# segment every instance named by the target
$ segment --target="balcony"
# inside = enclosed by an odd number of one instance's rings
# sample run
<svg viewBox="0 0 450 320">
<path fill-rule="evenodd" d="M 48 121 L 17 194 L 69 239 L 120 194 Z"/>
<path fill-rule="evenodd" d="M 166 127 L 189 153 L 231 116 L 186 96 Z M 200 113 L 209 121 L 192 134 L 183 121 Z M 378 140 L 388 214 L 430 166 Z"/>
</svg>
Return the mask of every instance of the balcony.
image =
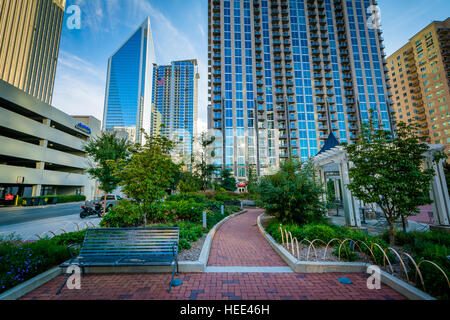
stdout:
<svg viewBox="0 0 450 320">
<path fill-rule="evenodd" d="M 344 82 L 344 87 L 347 88 L 353 88 L 353 83 L 351 82 Z"/>
<path fill-rule="evenodd" d="M 314 73 L 313 77 L 316 79 L 318 79 L 322 78 L 322 74 L 320 73 Z"/>
</svg>

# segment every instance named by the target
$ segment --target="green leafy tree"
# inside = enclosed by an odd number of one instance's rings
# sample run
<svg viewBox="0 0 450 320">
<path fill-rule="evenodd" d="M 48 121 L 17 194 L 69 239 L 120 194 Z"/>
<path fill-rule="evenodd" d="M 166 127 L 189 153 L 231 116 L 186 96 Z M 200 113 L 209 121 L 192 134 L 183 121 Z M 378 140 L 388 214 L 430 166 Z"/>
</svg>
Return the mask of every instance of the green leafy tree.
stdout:
<svg viewBox="0 0 450 320">
<path fill-rule="evenodd" d="M 202 132 L 198 139 L 201 148 L 199 156 L 199 160 L 194 165 L 196 174 L 200 177 L 202 185 L 202 189 L 205 190 L 211 185 L 212 176 L 215 170 L 214 165 L 210 164 L 209 160 L 215 157 L 214 144 L 215 140 L 215 136 L 211 136 L 206 132 Z"/>
<path fill-rule="evenodd" d="M 354 166 L 350 168 L 349 172 L 351 183 L 347 186 L 354 196 L 368 204 L 373 203 L 378 205 L 383 212 L 389 225 L 389 237 L 391 246 L 395 243 L 395 232 L 394 223 L 398 220 L 419 212 L 418 207 L 432 203 L 430 196 L 430 184 L 434 174 L 432 169 L 423 169 L 424 154 L 429 148 L 427 144 L 421 142 L 417 134 L 418 125 L 412 124 L 399 123 L 395 138 L 389 131 L 374 127 L 375 123 L 372 119 L 368 124 L 364 124 L 356 144 L 346 146 L 349 158 Z M 442 153 L 435 157 L 435 161 L 442 159 Z"/>
<path fill-rule="evenodd" d="M 131 150 L 131 156 L 129 161 L 118 160 L 114 164 L 114 175 L 121 181 L 120 184 L 124 193 L 131 197 L 135 203 L 139 205 L 144 217 L 145 227 L 147 224 L 147 216 L 151 211 L 152 205 L 164 198 L 166 192 L 173 184 L 176 172 L 179 170 L 179 166 L 173 162 L 170 153 L 174 146 L 173 142 L 167 138 L 161 135 L 151 137 L 145 134 L 145 139 L 146 143 L 144 145 L 136 144 Z"/>
<path fill-rule="evenodd" d="M 290 223 L 295 222 L 299 224 L 304 224 L 320 220 L 325 213 L 325 204 L 322 200 L 324 193 L 324 189 L 315 176 L 314 167 L 311 163 L 300 164 L 290 159 L 281 164 L 280 170 L 276 174 L 261 178 L 259 186 L 259 197 L 267 213 L 274 216 L 283 223 Z"/>
<path fill-rule="evenodd" d="M 237 187 L 237 182 L 235 178 L 231 173 L 231 170 L 227 169 L 223 170 L 222 170 L 220 174 L 220 186 L 226 190 L 229 191 L 236 191 Z"/>
<path fill-rule="evenodd" d="M 180 179 L 178 187 L 179 189 L 182 193 L 195 192 L 200 191 L 202 188 L 202 179 L 194 173 L 187 171 L 181 173 Z"/>
<path fill-rule="evenodd" d="M 117 187 L 121 180 L 113 174 L 113 170 L 107 163 L 120 160 L 126 162 L 129 155 L 130 144 L 125 139 L 121 139 L 117 137 L 115 132 L 102 132 L 100 136 L 92 139 L 84 146 L 84 150 L 93 161 L 90 168 L 87 171 L 90 176 L 95 179 L 98 179 L 99 183 L 99 187 L 104 193 L 104 197 L 105 201 L 103 211 L 103 216 L 105 215 L 106 209 L 106 198 L 107 194 L 113 192 Z"/>
<path fill-rule="evenodd" d="M 257 192 L 258 188 L 258 178 L 257 174 L 256 165 L 252 164 L 248 164 L 247 167 L 247 175 L 248 177 L 247 190 L 250 194 L 254 194 Z"/>
</svg>

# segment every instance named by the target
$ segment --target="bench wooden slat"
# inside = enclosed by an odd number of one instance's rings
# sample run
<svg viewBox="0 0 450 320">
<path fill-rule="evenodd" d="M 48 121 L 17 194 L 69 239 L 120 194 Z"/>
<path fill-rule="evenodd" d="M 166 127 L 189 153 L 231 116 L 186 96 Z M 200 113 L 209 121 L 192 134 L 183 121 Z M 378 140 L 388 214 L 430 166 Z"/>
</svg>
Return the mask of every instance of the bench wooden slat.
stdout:
<svg viewBox="0 0 450 320">
<path fill-rule="evenodd" d="M 118 262 L 113 257 L 118 257 L 120 262 L 123 258 L 126 260 L 136 260 L 138 264 L 142 264 L 138 257 L 142 257 L 146 264 L 156 263 L 156 261 L 167 263 L 174 260 L 178 252 L 179 232 L 179 228 L 124 228 L 122 229 L 108 228 L 102 229 L 88 229 L 78 257 L 72 260 L 85 263 L 82 265 L 95 265 L 97 261 L 102 264 L 108 263 L 115 264 Z"/>
</svg>

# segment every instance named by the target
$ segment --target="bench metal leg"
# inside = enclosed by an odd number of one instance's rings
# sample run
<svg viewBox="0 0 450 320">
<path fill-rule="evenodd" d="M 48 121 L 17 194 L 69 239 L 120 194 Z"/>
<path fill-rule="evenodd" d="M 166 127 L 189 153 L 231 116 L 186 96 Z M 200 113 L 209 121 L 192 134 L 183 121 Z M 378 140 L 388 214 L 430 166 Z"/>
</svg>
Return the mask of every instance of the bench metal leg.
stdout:
<svg viewBox="0 0 450 320">
<path fill-rule="evenodd" d="M 71 274 L 68 274 L 60 288 L 58 290 L 56 294 L 57 295 L 59 295 L 66 284 L 68 280 L 75 272 L 75 270 L 73 270 Z"/>
<path fill-rule="evenodd" d="M 177 265 L 177 264 L 175 261 L 174 264 L 172 275 L 169 286 L 169 289 L 168 291 L 170 294 L 172 285 L 174 278 L 175 272 Z"/>
</svg>

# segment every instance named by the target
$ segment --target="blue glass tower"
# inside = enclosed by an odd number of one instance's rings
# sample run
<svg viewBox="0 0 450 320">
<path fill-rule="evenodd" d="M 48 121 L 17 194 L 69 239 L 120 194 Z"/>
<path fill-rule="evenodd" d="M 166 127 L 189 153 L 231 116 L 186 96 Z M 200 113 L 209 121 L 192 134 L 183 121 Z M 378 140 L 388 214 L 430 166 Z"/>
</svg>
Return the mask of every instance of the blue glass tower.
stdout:
<svg viewBox="0 0 450 320">
<path fill-rule="evenodd" d="M 103 123 L 103 130 L 120 132 L 132 142 L 143 143 L 142 128 L 150 135 L 151 96 L 153 65 L 156 61 L 150 22 L 149 17 L 145 21 L 134 33 L 109 59 L 105 99 L 105 103 Z"/>
<path fill-rule="evenodd" d="M 274 173 L 279 167 L 280 163 L 290 157 L 304 162 L 316 155 L 332 132 L 341 142 L 353 143 L 362 125 L 372 119 L 387 130 L 392 130 L 390 114 L 390 100 L 387 88 L 387 69 L 381 30 L 372 24 L 377 4 L 375 0 L 209 0 L 209 74 L 210 102 L 208 128 L 213 131 L 216 138 L 216 147 L 214 163 L 217 167 L 231 169 L 239 180 L 245 181 L 249 165 L 255 165 L 259 175 Z"/>
<path fill-rule="evenodd" d="M 190 157 L 193 152 L 193 139 L 196 135 L 197 123 L 198 95 L 198 83 L 199 75 L 198 71 L 197 60 L 186 60 L 182 61 L 174 61 L 170 65 L 160 66 L 155 65 L 153 73 L 152 115 L 151 128 L 152 135 L 160 133 L 172 140 L 176 141 L 180 141 L 175 151 L 179 154 Z"/>
</svg>

